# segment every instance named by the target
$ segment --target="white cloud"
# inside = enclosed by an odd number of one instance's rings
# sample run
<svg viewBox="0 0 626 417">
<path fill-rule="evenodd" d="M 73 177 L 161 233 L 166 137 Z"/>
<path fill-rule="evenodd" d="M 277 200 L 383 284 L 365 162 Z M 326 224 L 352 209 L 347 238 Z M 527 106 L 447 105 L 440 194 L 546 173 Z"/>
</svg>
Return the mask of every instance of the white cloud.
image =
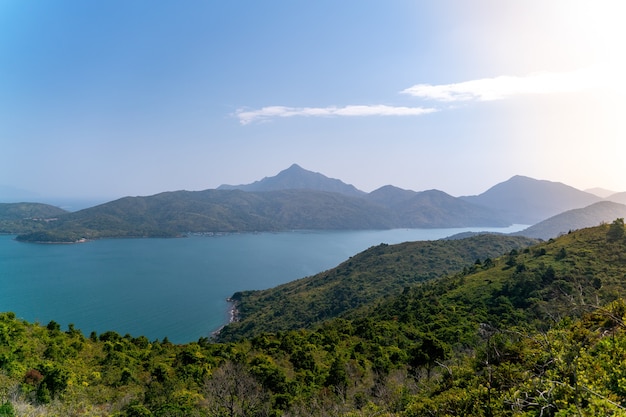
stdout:
<svg viewBox="0 0 626 417">
<path fill-rule="evenodd" d="M 607 88 L 614 91 L 624 84 L 620 73 L 617 77 L 615 73 L 600 65 L 568 72 L 542 72 L 520 77 L 506 75 L 490 78 L 485 78 L 457 83 L 436 85 L 428 84 L 417 84 L 400 92 L 420 98 L 442 102 L 478 101 L 493 101 L 523 95 L 533 95 L 582 92 L 598 88 Z M 242 109 L 237 110 L 235 115 L 243 125 L 272 119 L 298 116 L 321 117 L 344 116 L 416 116 L 436 112 L 442 110 L 434 107 L 414 107 L 379 105 L 350 105 L 342 107 L 303 107 L 269 106 L 254 110 Z"/>
<path fill-rule="evenodd" d="M 498 100 L 519 95 L 528 95 L 578 92 L 601 86 L 605 83 L 602 72 L 595 68 L 588 68 L 570 72 L 558 73 L 545 72 L 531 74 L 525 77 L 509 76 L 500 76 L 492 78 L 486 78 L 451 84 L 432 85 L 428 84 L 418 84 L 402 91 L 401 93 L 408 94 L 416 97 L 446 102 L 465 101 L 483 101 Z"/>
<path fill-rule="evenodd" d="M 255 110 L 239 110 L 235 113 L 241 124 L 248 124 L 252 122 L 266 120 L 281 117 L 308 116 L 312 117 L 351 116 L 417 116 L 435 112 L 438 110 L 433 108 L 413 107 L 402 107 L 382 105 L 349 105 L 344 107 L 298 107 L 270 106 Z"/>
</svg>

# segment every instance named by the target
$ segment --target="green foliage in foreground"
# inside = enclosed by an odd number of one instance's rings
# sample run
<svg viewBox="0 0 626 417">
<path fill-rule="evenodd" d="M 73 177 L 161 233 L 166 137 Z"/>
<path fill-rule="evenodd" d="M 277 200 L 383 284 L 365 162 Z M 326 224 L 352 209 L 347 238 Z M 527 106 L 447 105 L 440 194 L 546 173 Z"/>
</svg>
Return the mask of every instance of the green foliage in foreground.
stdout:
<svg viewBox="0 0 626 417">
<path fill-rule="evenodd" d="M 580 231 L 549 242 L 474 265 L 457 274 L 410 286 L 400 295 L 367 307 L 351 317 L 331 319 L 314 328 L 267 333 L 229 343 L 213 343 L 205 339 L 183 345 L 108 332 L 86 338 L 71 325 L 64 332 L 54 321 L 44 327 L 19 320 L 11 313 L 0 314 L 0 415 L 33 416 L 327 416 L 357 417 L 372 416 L 626 416 L 626 302 L 624 298 L 626 271 L 626 238 L 608 230 L 621 228 L 619 224 Z"/>
</svg>

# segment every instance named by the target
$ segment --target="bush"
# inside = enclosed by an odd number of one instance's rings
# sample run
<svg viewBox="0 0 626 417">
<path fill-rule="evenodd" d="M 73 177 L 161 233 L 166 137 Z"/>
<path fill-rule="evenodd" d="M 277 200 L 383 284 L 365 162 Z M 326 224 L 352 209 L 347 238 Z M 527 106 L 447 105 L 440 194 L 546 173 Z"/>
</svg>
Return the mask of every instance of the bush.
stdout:
<svg viewBox="0 0 626 417">
<path fill-rule="evenodd" d="M 615 241 L 619 240 L 623 238 L 625 234 L 625 227 L 623 218 L 619 218 L 612 222 L 609 228 L 607 235 L 607 239 L 610 241 Z"/>
<path fill-rule="evenodd" d="M 5 402 L 4 404 L 0 405 L 0 417 L 15 417 L 15 411 L 11 403 L 9 402 Z"/>
</svg>

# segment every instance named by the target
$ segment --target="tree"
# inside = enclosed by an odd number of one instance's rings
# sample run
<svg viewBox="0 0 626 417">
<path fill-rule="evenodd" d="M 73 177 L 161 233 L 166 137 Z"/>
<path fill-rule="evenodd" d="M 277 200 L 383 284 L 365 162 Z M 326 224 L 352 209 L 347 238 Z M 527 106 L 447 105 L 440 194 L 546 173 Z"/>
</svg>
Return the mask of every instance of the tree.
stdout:
<svg viewBox="0 0 626 417">
<path fill-rule="evenodd" d="M 607 239 L 610 241 L 615 241 L 619 240 L 623 238 L 625 234 L 625 229 L 624 218 L 619 218 L 614 220 L 610 226 L 607 235 Z"/>
<path fill-rule="evenodd" d="M 207 407 L 211 416 L 228 417 L 251 416 L 265 416 L 268 412 L 268 396 L 261 386 L 244 368 L 242 364 L 232 362 L 228 361 L 214 372 L 210 378 L 205 382 L 204 389 L 206 395 Z"/>
<path fill-rule="evenodd" d="M 60 324 L 59 324 L 53 320 L 49 322 L 46 327 L 51 332 L 60 332 L 61 327 Z"/>
<path fill-rule="evenodd" d="M 40 372 L 43 377 L 37 389 L 37 398 L 40 403 L 45 404 L 49 403 L 53 399 L 54 399 L 68 387 L 69 375 L 67 371 L 55 365 L 46 363 L 41 366 Z"/>
<path fill-rule="evenodd" d="M 412 349 L 411 356 L 409 363 L 413 368 L 416 375 L 419 368 L 425 367 L 427 372 L 427 379 L 430 379 L 431 372 L 437 362 L 445 359 L 448 356 L 446 344 L 441 341 L 432 335 L 428 334 L 423 337 L 420 345 Z"/>
<path fill-rule="evenodd" d="M 4 404 L 0 405 L 0 417 L 13 417 L 15 416 L 15 412 L 14 408 L 10 402 L 5 402 Z"/>
<path fill-rule="evenodd" d="M 326 379 L 326 385 L 334 387 L 336 394 L 340 395 L 345 401 L 346 397 L 346 392 L 348 384 L 348 378 L 346 370 L 346 365 L 343 359 L 337 356 L 333 361 L 330 368 L 329 373 Z"/>
</svg>

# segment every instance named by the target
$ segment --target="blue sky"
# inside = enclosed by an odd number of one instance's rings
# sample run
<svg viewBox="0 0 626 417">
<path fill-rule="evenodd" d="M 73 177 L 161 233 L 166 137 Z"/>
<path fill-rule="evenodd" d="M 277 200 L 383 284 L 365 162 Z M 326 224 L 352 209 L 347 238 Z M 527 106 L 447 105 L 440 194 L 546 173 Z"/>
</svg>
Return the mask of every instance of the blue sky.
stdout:
<svg viewBox="0 0 626 417">
<path fill-rule="evenodd" d="M 626 192 L 623 72 L 626 6 L 619 1 L 517 1 L 479 0 L 405 1 L 400 0 L 288 1 L 57 1 L 3 0 L 0 4 L 0 184 L 30 191 L 42 197 L 113 198 L 182 189 L 199 190 L 230 184 L 248 183 L 277 173 L 294 163 L 370 191 L 387 184 L 417 191 L 436 188 L 454 195 L 476 194 L 517 174 L 566 183 L 581 189 L 599 187 Z"/>
</svg>

